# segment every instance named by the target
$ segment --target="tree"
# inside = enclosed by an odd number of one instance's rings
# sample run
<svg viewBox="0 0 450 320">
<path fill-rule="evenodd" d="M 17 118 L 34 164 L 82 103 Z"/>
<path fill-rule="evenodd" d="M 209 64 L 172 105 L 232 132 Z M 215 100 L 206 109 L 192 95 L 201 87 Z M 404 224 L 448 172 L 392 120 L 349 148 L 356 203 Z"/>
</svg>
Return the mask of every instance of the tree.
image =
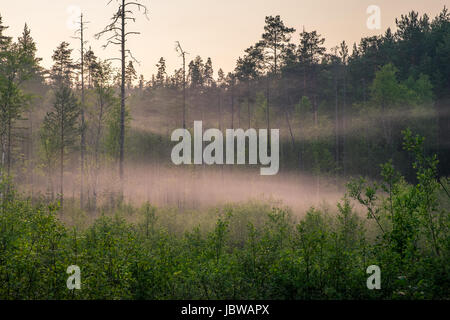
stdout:
<svg viewBox="0 0 450 320">
<path fill-rule="evenodd" d="M 36 72 L 40 71 L 39 63 L 43 60 L 40 58 L 36 57 L 37 50 L 35 42 L 31 35 L 31 31 L 25 22 L 24 28 L 22 34 L 18 39 L 18 45 L 22 55 L 26 58 L 26 68 L 25 73 L 26 72 L 30 75 Z"/>
<path fill-rule="evenodd" d="M 11 150 L 12 138 L 12 129 L 14 122 L 20 118 L 27 102 L 31 97 L 24 93 L 21 88 L 22 84 L 33 76 L 38 69 L 37 65 L 40 61 L 35 56 L 35 46 L 30 34 L 29 28 L 25 25 L 24 32 L 17 43 L 13 43 L 10 37 L 3 35 L 3 31 L 8 28 L 3 26 L 0 18 L 0 125 L 0 138 L 2 158 L 1 163 L 3 169 L 6 154 L 6 159 L 7 175 L 10 175 L 12 159 Z"/>
<path fill-rule="evenodd" d="M 210 57 L 208 57 L 204 67 L 204 82 L 207 87 L 212 87 L 214 83 L 213 73 L 214 73 L 213 67 L 212 65 L 212 61 Z"/>
<path fill-rule="evenodd" d="M 226 80 L 227 88 L 230 93 L 231 105 L 231 128 L 234 129 L 234 105 L 235 95 L 236 75 L 233 73 L 229 72 L 227 75 Z"/>
<path fill-rule="evenodd" d="M 31 31 L 26 23 L 25 23 L 22 35 L 18 39 L 19 52 L 21 51 L 25 60 L 23 72 L 26 80 L 30 81 L 34 80 L 34 83 L 40 85 L 43 81 L 43 68 L 39 65 L 42 59 L 37 57 L 36 56 L 37 49 L 36 44 L 31 35 Z M 31 194 L 33 198 L 34 174 L 34 162 L 33 151 L 34 147 L 33 118 L 32 113 L 33 109 L 33 105 L 29 103 L 28 108 L 29 132 L 27 156 L 28 160 L 28 175 L 31 187 Z"/>
<path fill-rule="evenodd" d="M 53 109 L 47 113 L 44 119 L 43 126 L 44 133 L 42 134 L 44 146 L 43 147 L 49 150 L 56 150 L 59 155 L 59 165 L 60 195 L 61 207 L 63 210 L 64 196 L 64 163 L 68 149 L 74 146 L 76 138 L 79 133 L 78 121 L 80 110 L 77 99 L 72 91 L 68 86 L 62 85 L 57 88 L 55 94 L 55 101 L 53 105 Z M 57 137 L 57 139 L 47 139 L 52 136 Z M 57 145 L 47 145 L 50 144 L 54 143 Z"/>
<path fill-rule="evenodd" d="M 39 132 L 40 142 L 40 155 L 43 167 L 48 181 L 48 185 L 47 189 L 50 194 L 49 197 L 51 201 L 54 201 L 54 186 L 53 177 L 54 173 L 57 168 L 58 158 L 58 137 L 54 129 L 54 123 L 48 119 L 44 119 L 41 127 Z"/>
<path fill-rule="evenodd" d="M 218 71 L 217 87 L 218 97 L 218 126 L 220 131 L 222 128 L 222 114 L 221 110 L 222 100 L 222 92 L 226 86 L 226 79 L 224 71 L 220 68 Z"/>
<path fill-rule="evenodd" d="M 295 30 L 294 28 L 290 28 L 285 26 L 279 15 L 275 16 L 267 16 L 265 19 L 264 33 L 263 33 L 261 42 L 256 46 L 264 48 L 264 61 L 268 64 L 266 94 L 267 105 L 266 110 L 267 130 L 270 131 L 270 84 L 272 77 L 272 75 L 276 77 L 279 69 L 280 61 L 279 61 L 282 54 L 290 40 L 290 36 Z"/>
<path fill-rule="evenodd" d="M 318 116 L 318 107 L 316 95 L 317 95 L 317 72 L 318 74 L 317 66 L 326 50 L 323 46 L 325 39 L 320 36 L 316 31 L 308 32 L 304 30 L 300 35 L 300 44 L 298 47 L 298 55 L 300 64 L 303 65 L 303 94 L 304 96 L 308 95 L 306 88 L 307 81 L 310 85 L 311 91 L 309 96 L 313 102 L 314 122 L 317 126 Z"/>
<path fill-rule="evenodd" d="M 252 46 L 245 50 L 246 54 L 243 58 L 239 58 L 236 64 L 235 72 L 238 80 L 246 84 L 247 101 L 248 121 L 248 127 L 251 127 L 250 95 L 250 82 L 256 79 L 261 76 L 263 69 L 262 63 L 264 59 L 262 48 L 259 46 Z"/>
<path fill-rule="evenodd" d="M 81 79 L 81 103 L 80 107 L 81 123 L 80 132 L 81 130 L 80 157 L 80 207 L 83 208 L 84 204 L 84 190 L 85 162 L 86 140 L 85 133 L 86 135 L 85 110 L 85 58 L 88 57 L 89 83 L 90 88 L 90 83 L 91 73 L 92 69 L 95 64 L 95 56 L 91 50 L 89 50 L 89 54 L 85 54 L 84 49 L 85 44 L 84 37 L 85 23 L 83 20 L 83 14 L 81 14 L 79 23 L 80 27 L 77 31 L 77 34 L 79 34 L 80 45 L 81 65 L 80 63 Z"/>
<path fill-rule="evenodd" d="M 139 79 L 139 90 L 142 91 L 144 89 L 145 83 L 144 75 L 140 74 Z"/>
<path fill-rule="evenodd" d="M 71 87 L 74 74 L 74 70 L 76 66 L 72 60 L 71 55 L 73 50 L 69 48 L 69 43 L 63 41 L 55 50 L 52 56 L 54 63 L 51 70 L 51 78 L 55 86 L 64 86 Z"/>
<path fill-rule="evenodd" d="M 299 57 L 300 62 L 310 66 L 311 65 L 319 63 L 322 56 L 326 50 L 323 46 L 325 39 L 320 37 L 322 36 L 315 31 L 308 32 L 304 30 L 300 35 L 300 43 L 298 47 L 298 51 L 297 53 Z"/>
<path fill-rule="evenodd" d="M 127 89 L 130 90 L 133 84 L 133 83 L 137 78 L 137 73 L 134 67 L 133 61 L 129 61 L 128 65 L 125 72 L 125 77 L 126 81 Z"/>
<path fill-rule="evenodd" d="M 8 29 L 10 27 L 8 26 L 3 25 L 3 19 L 1 15 L 0 16 L 0 51 L 5 51 L 11 42 L 11 37 L 4 35 L 4 31 Z"/>
<path fill-rule="evenodd" d="M 266 62 L 269 62 L 271 65 L 271 71 L 274 75 L 278 73 L 280 63 L 279 59 L 287 44 L 290 40 L 290 36 L 295 30 L 294 28 L 290 28 L 285 26 L 279 15 L 275 16 L 266 16 L 265 21 L 264 32 L 262 36 L 262 46 L 266 49 L 265 56 Z"/>
<path fill-rule="evenodd" d="M 376 74 L 375 78 L 370 88 L 372 102 L 375 106 L 380 107 L 380 113 L 382 121 L 383 135 L 387 146 L 392 152 L 392 120 L 389 112 L 401 101 L 405 98 L 405 92 L 406 88 L 397 81 L 396 74 L 398 71 L 392 64 L 388 64 L 380 69 Z"/>
<path fill-rule="evenodd" d="M 339 127 L 340 129 L 339 122 L 339 107 L 338 100 L 339 102 L 338 89 L 338 77 L 339 73 L 340 59 L 338 55 L 338 45 L 332 49 L 333 53 L 331 56 L 331 62 L 333 66 L 334 93 L 335 93 L 335 113 L 334 117 L 335 125 L 335 164 L 337 169 L 339 166 L 340 152 L 339 143 L 339 133 L 340 135 Z"/>
<path fill-rule="evenodd" d="M 190 80 L 190 84 L 191 88 L 202 88 L 204 84 L 205 79 L 204 78 L 204 69 L 205 67 L 202 59 L 199 55 L 194 60 L 189 63 L 189 73 L 188 75 Z"/>
<path fill-rule="evenodd" d="M 121 58 L 120 57 L 121 65 L 121 97 L 120 120 L 120 132 L 119 143 L 120 147 L 119 158 L 119 170 L 121 195 L 123 198 L 124 172 L 124 155 L 125 133 L 125 118 L 126 114 L 125 101 L 126 66 L 126 60 L 128 56 L 133 57 L 130 50 L 126 46 L 127 38 L 131 35 L 136 35 L 141 33 L 126 29 L 127 23 L 130 20 L 134 22 L 136 18 L 132 17 L 133 11 L 128 8 L 133 7 L 141 10 L 142 8 L 144 14 L 147 18 L 147 7 L 137 2 L 140 0 L 131 1 L 125 0 L 116 0 L 119 4 L 118 9 L 111 19 L 111 23 L 106 26 L 103 31 L 102 31 L 96 35 L 97 39 L 101 37 L 102 35 L 112 33 L 112 36 L 107 41 L 105 48 L 111 44 L 120 46 Z M 109 0 L 108 4 L 112 2 Z"/>
<path fill-rule="evenodd" d="M 57 150 L 59 154 L 59 165 L 60 195 L 61 207 L 63 210 L 64 194 L 64 162 L 68 148 L 73 147 L 76 138 L 80 132 L 78 123 L 80 112 L 80 106 L 71 88 L 73 75 L 75 66 L 71 57 L 72 49 L 68 48 L 69 44 L 63 41 L 57 48 L 52 56 L 54 63 L 52 67 L 50 76 L 53 81 L 53 87 L 55 98 L 52 110 L 45 115 L 43 126 L 44 130 L 52 130 L 42 134 L 47 137 L 52 134 L 59 138 L 57 138 L 55 147 L 48 147 L 49 150 Z M 48 139 L 45 140 L 47 144 Z"/>
<path fill-rule="evenodd" d="M 88 87 L 92 89 L 93 83 L 93 74 L 95 73 L 97 66 L 97 58 L 91 47 L 85 52 L 84 57 L 84 61 L 86 71 L 87 69 Z"/>
<path fill-rule="evenodd" d="M 157 65 L 158 71 L 156 77 L 156 85 L 160 87 L 163 87 L 165 83 L 166 75 L 167 77 L 166 68 L 166 63 L 163 57 L 161 57 Z"/>
<path fill-rule="evenodd" d="M 182 75 L 183 79 L 182 81 L 183 87 L 183 129 L 187 128 L 186 127 L 186 56 L 187 52 L 184 51 L 181 46 L 179 42 L 177 41 L 176 51 L 179 52 L 180 56 L 182 57 L 183 63 Z"/>
<path fill-rule="evenodd" d="M 92 111 L 93 125 L 92 123 L 93 140 L 94 162 L 93 192 L 94 200 L 94 207 L 96 206 L 97 196 L 98 181 L 100 166 L 101 143 L 105 133 L 105 128 L 108 118 L 111 118 L 111 111 L 113 108 L 117 109 L 118 104 L 118 100 L 115 95 L 114 91 L 112 77 L 113 79 L 113 70 L 110 62 L 104 61 L 98 61 L 97 66 L 93 75 L 93 83 L 95 90 L 96 98 L 96 108 Z M 118 119 L 120 124 L 120 117 L 114 120 Z"/>
<path fill-rule="evenodd" d="M 343 159 L 342 159 L 344 175 L 345 175 L 346 171 L 346 119 L 347 117 L 346 112 L 347 106 L 346 108 L 347 98 L 347 75 L 348 55 L 349 57 L 348 51 L 348 47 L 345 41 L 340 44 L 339 51 L 340 60 L 342 64 L 343 74 L 343 94 L 342 117 L 342 136 L 343 140 L 342 149 L 342 155 Z"/>
</svg>

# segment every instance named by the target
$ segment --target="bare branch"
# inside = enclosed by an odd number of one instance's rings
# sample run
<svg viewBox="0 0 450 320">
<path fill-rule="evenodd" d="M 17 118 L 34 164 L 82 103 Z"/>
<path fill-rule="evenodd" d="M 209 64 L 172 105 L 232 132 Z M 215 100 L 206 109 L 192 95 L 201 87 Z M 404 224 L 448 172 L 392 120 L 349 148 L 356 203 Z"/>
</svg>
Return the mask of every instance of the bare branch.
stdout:
<svg viewBox="0 0 450 320">
<path fill-rule="evenodd" d="M 140 32 L 136 32 L 132 31 L 133 32 L 129 32 L 125 33 L 125 36 L 132 35 L 130 34 L 140 35 L 141 33 Z"/>
<path fill-rule="evenodd" d="M 185 55 L 189 55 L 189 53 L 184 51 L 181 46 L 179 42 L 180 41 L 176 41 L 176 46 L 175 50 L 178 52 L 180 52 L 180 55 L 179 56 L 181 57 Z"/>
<path fill-rule="evenodd" d="M 133 61 L 135 61 L 139 66 L 140 64 L 140 62 L 133 56 L 132 52 L 128 49 L 124 51 L 127 52 Z"/>
<path fill-rule="evenodd" d="M 119 58 L 108 58 L 103 61 L 110 61 L 114 60 L 121 61 L 121 59 Z"/>
</svg>

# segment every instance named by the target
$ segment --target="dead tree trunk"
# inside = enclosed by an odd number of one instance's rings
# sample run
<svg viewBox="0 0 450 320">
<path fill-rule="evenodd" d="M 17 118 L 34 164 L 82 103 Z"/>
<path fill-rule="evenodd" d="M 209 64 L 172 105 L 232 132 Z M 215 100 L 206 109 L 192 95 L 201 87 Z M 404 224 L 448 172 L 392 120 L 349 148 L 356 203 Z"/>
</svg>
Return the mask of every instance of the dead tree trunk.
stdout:
<svg viewBox="0 0 450 320">
<path fill-rule="evenodd" d="M 80 30 L 81 52 L 81 151 L 80 178 L 80 206 L 83 210 L 84 202 L 84 189 L 85 153 L 86 146 L 85 145 L 85 115 L 84 111 L 85 105 L 85 90 L 84 85 L 85 87 L 84 78 L 84 29 L 83 14 L 81 14 L 80 21 Z"/>
</svg>

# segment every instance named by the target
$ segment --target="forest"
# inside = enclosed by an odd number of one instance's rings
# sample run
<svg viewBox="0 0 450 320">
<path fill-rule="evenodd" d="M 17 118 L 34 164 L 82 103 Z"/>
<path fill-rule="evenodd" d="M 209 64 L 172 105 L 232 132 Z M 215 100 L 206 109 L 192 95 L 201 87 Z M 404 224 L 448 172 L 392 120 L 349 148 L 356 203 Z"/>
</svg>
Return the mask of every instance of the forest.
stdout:
<svg viewBox="0 0 450 320">
<path fill-rule="evenodd" d="M 183 43 L 173 41 L 181 63 L 177 70 L 167 70 L 165 57 L 155 62 L 158 72 L 149 79 L 136 72 L 136 60 L 127 44 L 128 38 L 141 36 L 133 29 L 134 15 L 146 16 L 149 9 L 140 1 L 119 0 L 108 5 L 115 10 L 109 23 L 91 39 L 85 39 L 85 17 L 81 14 L 75 36 L 79 45 L 72 48 L 67 39 L 54 48 L 51 68 L 43 67 L 32 32 L 24 20 L 23 34 L 16 39 L 8 35 L 8 16 L 0 16 L 0 300 L 118 299 L 157 300 L 190 299 L 273 299 L 278 300 L 405 299 L 450 300 L 450 13 L 445 6 L 435 18 L 412 10 L 395 19 L 396 29 L 387 29 L 380 36 L 362 37 L 359 43 L 349 44 L 343 41 L 328 51 L 320 31 L 287 27 L 279 15 L 266 16 L 263 30 L 235 62 L 235 69 L 226 73 L 209 58 L 186 53 Z M 278 175 L 259 176 L 260 165 L 174 165 L 169 157 L 175 143 L 170 139 L 172 131 L 178 128 L 194 131 L 194 121 L 202 121 L 204 129 L 280 129 Z M 381 290 L 368 290 L 366 269 L 373 264 L 381 269 Z M 81 290 L 67 289 L 68 267 L 74 265 L 81 267 Z M 119 62 L 92 50 L 88 43 L 93 40 L 117 49 Z"/>
</svg>

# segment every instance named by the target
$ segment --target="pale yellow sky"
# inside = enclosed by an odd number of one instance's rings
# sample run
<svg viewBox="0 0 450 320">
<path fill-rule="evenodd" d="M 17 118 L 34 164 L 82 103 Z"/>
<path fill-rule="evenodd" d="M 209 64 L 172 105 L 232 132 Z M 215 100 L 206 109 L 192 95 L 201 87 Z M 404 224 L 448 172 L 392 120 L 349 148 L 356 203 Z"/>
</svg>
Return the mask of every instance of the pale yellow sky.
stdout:
<svg viewBox="0 0 450 320">
<path fill-rule="evenodd" d="M 131 27 L 143 34 L 133 37 L 128 44 L 141 64 L 136 69 L 149 80 L 156 69 L 155 65 L 161 56 L 166 59 L 169 73 L 181 66 L 181 60 L 175 51 L 175 41 L 179 40 L 186 51 L 190 53 L 188 59 L 193 59 L 198 54 L 204 59 L 212 57 L 215 74 L 220 66 L 227 72 L 234 69 L 236 59 L 243 54 L 244 49 L 258 41 L 263 33 L 264 19 L 266 15 L 280 15 L 286 25 L 297 29 L 293 39 L 297 44 L 303 25 L 307 31 L 316 30 L 326 38 L 325 45 L 330 48 L 345 40 L 351 45 L 362 37 L 382 33 L 386 28 L 395 26 L 394 18 L 413 9 L 434 17 L 445 5 L 449 8 L 450 0 L 309 0 L 229 0 L 225 1 L 207 0 L 140 0 L 150 9 L 149 20 L 137 13 L 137 23 Z M 79 48 L 77 40 L 72 39 L 73 32 L 67 24 L 71 19 L 70 7 L 76 6 L 82 9 L 86 20 L 91 21 L 85 34 L 97 56 L 104 58 L 119 54 L 118 48 L 103 50 L 100 46 L 105 43 L 105 39 L 95 40 L 93 35 L 101 30 L 108 22 L 115 9 L 115 0 L 107 7 L 107 0 L 1 0 L 0 12 L 6 25 L 11 26 L 7 34 L 15 37 L 21 34 L 24 23 L 27 22 L 38 45 L 38 55 L 43 58 L 43 65 L 49 68 L 53 51 L 62 40 L 70 42 L 73 48 Z M 378 5 L 381 10 L 381 30 L 369 30 L 365 24 L 369 16 L 365 11 L 369 5 Z"/>
</svg>

